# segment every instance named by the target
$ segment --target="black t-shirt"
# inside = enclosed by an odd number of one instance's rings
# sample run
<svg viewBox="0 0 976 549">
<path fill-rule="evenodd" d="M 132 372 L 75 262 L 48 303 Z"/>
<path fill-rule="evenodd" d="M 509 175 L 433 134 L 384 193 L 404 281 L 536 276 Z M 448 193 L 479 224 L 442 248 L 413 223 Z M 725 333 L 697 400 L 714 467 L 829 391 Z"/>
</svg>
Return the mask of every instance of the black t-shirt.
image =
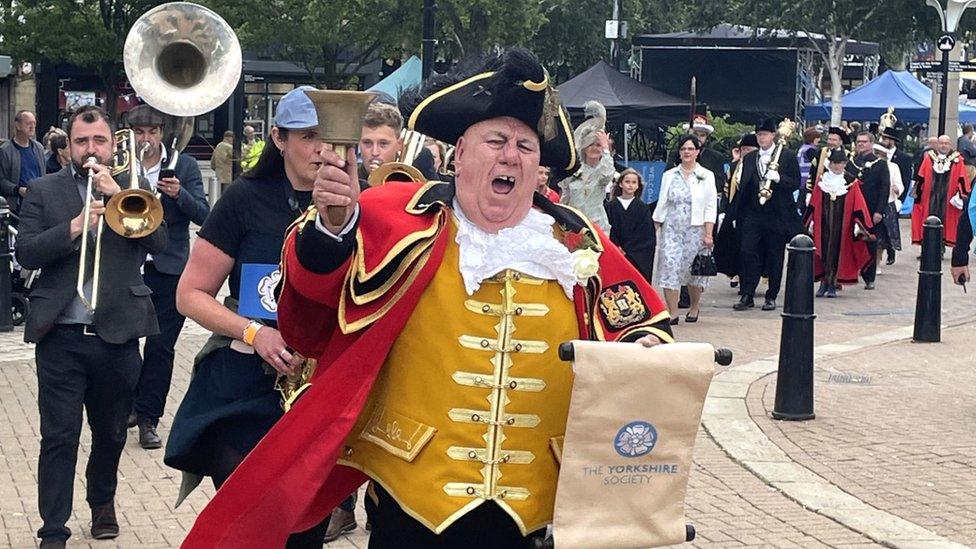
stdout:
<svg viewBox="0 0 976 549">
<path fill-rule="evenodd" d="M 242 265 L 247 264 L 279 264 L 286 229 L 308 206 L 311 200 L 311 191 L 298 191 L 293 189 L 285 176 L 276 179 L 262 180 L 240 177 L 231 184 L 214 206 L 198 234 L 235 260 L 229 279 L 230 295 L 239 300 Z"/>
</svg>

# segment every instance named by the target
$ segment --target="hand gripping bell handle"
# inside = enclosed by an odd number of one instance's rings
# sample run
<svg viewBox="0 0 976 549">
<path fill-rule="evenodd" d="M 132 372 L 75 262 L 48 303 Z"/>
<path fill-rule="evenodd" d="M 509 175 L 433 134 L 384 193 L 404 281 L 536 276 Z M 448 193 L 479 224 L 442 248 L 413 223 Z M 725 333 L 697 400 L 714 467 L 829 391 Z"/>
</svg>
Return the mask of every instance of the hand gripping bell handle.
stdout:
<svg viewBox="0 0 976 549">
<path fill-rule="evenodd" d="M 341 227 L 345 221 L 346 213 L 346 206 L 330 205 L 327 209 L 326 213 L 329 224 L 335 227 Z M 347 148 L 345 144 L 335 144 L 333 149 L 341 158 L 345 159 Z M 353 184 L 357 184 L 359 183 L 354 181 Z"/>
</svg>

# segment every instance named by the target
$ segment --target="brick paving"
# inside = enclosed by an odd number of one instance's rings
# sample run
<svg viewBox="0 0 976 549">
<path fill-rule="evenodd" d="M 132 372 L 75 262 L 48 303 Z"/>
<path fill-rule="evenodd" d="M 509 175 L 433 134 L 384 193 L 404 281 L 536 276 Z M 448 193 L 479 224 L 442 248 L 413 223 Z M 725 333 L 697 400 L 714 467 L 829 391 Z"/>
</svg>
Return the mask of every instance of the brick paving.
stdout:
<svg viewBox="0 0 976 549">
<path fill-rule="evenodd" d="M 916 344 L 905 342 L 870 348 L 819 364 L 815 370 L 816 422 L 777 422 L 767 418 L 775 395 L 775 375 L 753 385 L 747 400 L 751 413 L 770 439 L 797 461 L 849 493 L 871 505 L 911 521 L 959 543 L 976 546 L 976 445 L 972 421 L 976 407 L 972 394 L 976 383 L 976 351 L 972 347 L 972 323 L 943 331 L 943 344 Z M 858 374 L 869 377 L 869 383 L 836 383 L 836 374 Z"/>
<path fill-rule="evenodd" d="M 818 420 L 808 423 L 782 425 L 762 419 L 772 389 L 768 382 L 754 385 L 748 402 L 763 430 L 796 460 L 869 503 L 964 543 L 976 543 L 973 525 L 976 521 L 972 428 L 965 437 L 966 424 L 942 425 L 949 412 L 972 415 L 972 353 L 965 355 L 964 328 L 947 331 L 945 344 L 926 346 L 923 358 L 910 358 L 897 344 L 870 364 L 862 359 L 854 371 L 847 365 L 847 356 L 818 364 Z M 801 507 L 733 461 L 703 430 L 699 435 L 687 498 L 687 515 L 700 534 L 693 547 L 876 547 L 871 540 L 821 515 Z M 84 498 L 83 466 L 91 439 L 84 428 L 75 493 L 74 514 L 69 524 L 74 533 L 70 547 L 176 547 L 214 491 L 206 482 L 176 511 L 172 506 L 179 487 L 179 474 L 162 464 L 162 451 L 143 451 L 132 435 L 122 456 L 117 504 L 122 534 L 116 541 L 93 541 L 87 533 L 89 517 Z M 39 440 L 33 353 L 19 331 L 0 335 L 0 454 L 0 547 L 33 547 L 39 522 L 36 511 L 36 466 Z M 901 254 L 895 267 L 884 268 L 874 293 L 850 287 L 837 300 L 817 300 L 816 344 L 834 343 L 912 323 L 915 280 L 914 249 Z M 676 327 L 678 339 L 705 341 L 734 349 L 737 364 L 776 354 L 779 344 L 779 314 L 758 311 L 732 312 L 735 291 L 720 276 L 706 294 L 700 322 Z M 178 345 L 173 387 L 159 433 L 166 439 L 174 411 L 188 386 L 193 356 L 206 339 L 206 332 L 189 322 Z M 943 321 L 958 321 L 975 309 L 976 297 L 965 296 L 946 282 Z M 866 387 L 824 385 L 828 369 L 869 374 L 877 384 Z M 362 528 L 328 546 L 339 548 L 366 547 L 368 537 Z M 914 406 L 896 420 L 895 404 L 909 402 Z M 937 364 L 941 375 L 932 375 L 932 364 Z"/>
</svg>

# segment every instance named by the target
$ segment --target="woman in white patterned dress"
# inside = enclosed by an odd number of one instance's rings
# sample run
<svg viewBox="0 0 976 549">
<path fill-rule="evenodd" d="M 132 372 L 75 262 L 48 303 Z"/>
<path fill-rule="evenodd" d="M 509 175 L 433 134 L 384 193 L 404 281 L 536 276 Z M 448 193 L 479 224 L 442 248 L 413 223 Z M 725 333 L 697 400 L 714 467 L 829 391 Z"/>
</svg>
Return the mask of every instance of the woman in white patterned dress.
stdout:
<svg viewBox="0 0 976 549">
<path fill-rule="evenodd" d="M 701 295 L 706 284 L 706 278 L 692 276 L 690 270 L 693 260 L 701 249 L 713 247 L 712 233 L 717 213 L 717 196 L 713 173 L 699 164 L 697 159 L 701 146 L 696 137 L 687 134 L 679 139 L 678 148 L 681 161 L 679 165 L 667 171 L 663 175 L 659 198 L 653 217 L 658 231 L 658 252 L 659 264 L 655 271 L 659 278 L 658 286 L 662 288 L 671 316 L 671 324 L 678 324 L 678 303 L 681 287 L 687 285 L 691 302 L 685 322 L 696 322 L 699 316 Z"/>
</svg>

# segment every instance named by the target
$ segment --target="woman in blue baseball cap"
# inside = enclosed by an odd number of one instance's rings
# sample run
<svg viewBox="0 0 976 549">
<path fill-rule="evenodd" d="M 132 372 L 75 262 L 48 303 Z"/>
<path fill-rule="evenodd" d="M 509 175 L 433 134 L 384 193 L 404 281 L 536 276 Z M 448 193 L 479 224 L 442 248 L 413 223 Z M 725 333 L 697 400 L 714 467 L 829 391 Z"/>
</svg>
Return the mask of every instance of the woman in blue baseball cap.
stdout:
<svg viewBox="0 0 976 549">
<path fill-rule="evenodd" d="M 174 420 L 163 461 L 185 474 L 178 503 L 207 475 L 218 489 L 244 457 L 283 414 L 275 384 L 277 373 L 291 373 L 301 365 L 301 359 L 287 348 L 276 326 L 274 288 L 280 278 L 279 261 L 285 230 L 309 205 L 322 145 L 318 137 L 316 111 L 304 90 L 315 89 L 305 85 L 286 94 L 278 104 L 270 137 L 256 165 L 230 185 L 202 226 L 177 289 L 177 306 L 182 313 L 214 333 L 196 356 L 193 378 Z M 322 525 L 290 537 L 287 548 L 321 547 L 328 519 Z M 215 296 L 227 280 L 231 294 L 220 303 Z"/>
</svg>

